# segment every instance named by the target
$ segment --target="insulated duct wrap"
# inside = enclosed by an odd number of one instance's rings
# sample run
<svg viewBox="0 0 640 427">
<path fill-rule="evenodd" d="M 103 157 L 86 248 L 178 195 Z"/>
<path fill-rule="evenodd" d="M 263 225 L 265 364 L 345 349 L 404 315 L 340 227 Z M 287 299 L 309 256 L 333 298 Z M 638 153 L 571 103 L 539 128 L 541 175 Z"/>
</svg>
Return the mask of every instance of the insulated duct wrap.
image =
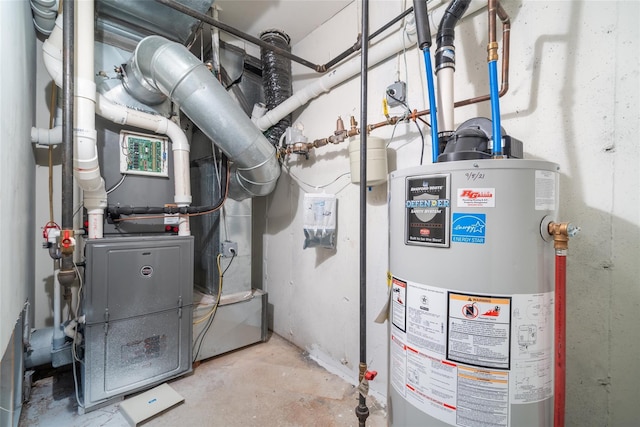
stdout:
<svg viewBox="0 0 640 427">
<path fill-rule="evenodd" d="M 240 200 L 249 197 L 268 195 L 275 187 L 280 171 L 274 148 L 245 114 L 239 105 L 235 103 L 211 72 L 182 45 L 170 41 L 160 36 L 149 36 L 140 42 L 127 66 L 131 71 L 134 66 L 139 69 L 129 74 L 134 78 L 141 76 L 152 87 L 156 88 L 179 105 L 181 109 L 223 152 L 234 163 L 229 193 L 232 198 Z"/>
<path fill-rule="evenodd" d="M 261 48 L 262 76 L 266 106 L 267 110 L 272 110 L 292 95 L 292 81 L 291 60 L 283 57 L 266 48 Z M 261 34 L 260 39 L 276 47 L 286 50 L 290 52 L 290 37 L 286 34 L 278 30 L 268 30 Z M 288 114 L 272 127 L 265 132 L 267 139 L 275 146 L 286 129 L 291 126 L 291 114 Z"/>
</svg>

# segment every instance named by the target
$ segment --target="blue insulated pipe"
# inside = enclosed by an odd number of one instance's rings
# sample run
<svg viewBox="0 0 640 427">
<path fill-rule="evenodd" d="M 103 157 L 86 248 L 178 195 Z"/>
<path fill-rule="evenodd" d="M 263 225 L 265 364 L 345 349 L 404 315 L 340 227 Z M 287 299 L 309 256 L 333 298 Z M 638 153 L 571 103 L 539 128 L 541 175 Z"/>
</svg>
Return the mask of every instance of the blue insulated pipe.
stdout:
<svg viewBox="0 0 640 427">
<path fill-rule="evenodd" d="M 432 146 L 432 159 L 433 163 L 437 162 L 439 151 L 437 116 L 437 107 L 435 97 L 433 68 L 430 54 L 431 38 L 426 1 L 424 0 L 413 0 L 415 18 L 418 36 L 418 47 L 423 50 L 426 72 L 429 103 L 431 124 Z"/>
<path fill-rule="evenodd" d="M 499 95 L 498 80 L 497 61 L 488 61 L 490 92 L 490 97 L 492 120 L 492 124 L 493 156 L 496 157 L 502 156 L 502 140 L 501 129 L 500 114 Z"/>
<path fill-rule="evenodd" d="M 435 96 L 434 81 L 434 77 L 432 67 L 432 62 L 429 48 L 424 48 L 423 51 L 426 70 L 427 84 L 429 102 L 431 126 L 432 148 L 432 162 L 436 164 L 439 154 L 439 142 L 438 135 L 437 112 L 437 108 Z"/>
</svg>

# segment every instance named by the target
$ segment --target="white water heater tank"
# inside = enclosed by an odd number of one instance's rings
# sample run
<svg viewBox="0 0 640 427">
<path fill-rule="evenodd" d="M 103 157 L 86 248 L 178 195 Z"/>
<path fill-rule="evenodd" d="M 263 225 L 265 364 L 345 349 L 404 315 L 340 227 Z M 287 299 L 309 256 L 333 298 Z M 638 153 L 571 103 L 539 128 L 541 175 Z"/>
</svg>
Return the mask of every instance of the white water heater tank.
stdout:
<svg viewBox="0 0 640 427">
<path fill-rule="evenodd" d="M 388 417 L 390 426 L 470 427 L 485 426 L 500 427 L 551 426 L 553 422 L 553 348 L 554 304 L 553 245 L 545 225 L 556 218 L 558 203 L 558 166 L 549 162 L 514 159 L 487 159 L 439 163 L 393 172 L 390 176 L 389 196 L 391 297 L 389 333 L 389 356 Z"/>
</svg>

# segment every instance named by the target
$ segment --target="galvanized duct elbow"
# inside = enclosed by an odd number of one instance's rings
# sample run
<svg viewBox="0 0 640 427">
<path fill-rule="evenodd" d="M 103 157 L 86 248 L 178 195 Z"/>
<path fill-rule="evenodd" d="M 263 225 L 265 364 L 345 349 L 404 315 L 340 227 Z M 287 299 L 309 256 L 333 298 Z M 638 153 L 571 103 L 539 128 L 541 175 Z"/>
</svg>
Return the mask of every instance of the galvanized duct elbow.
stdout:
<svg viewBox="0 0 640 427">
<path fill-rule="evenodd" d="M 129 85 L 136 84 L 130 80 L 136 78 L 140 79 L 139 84 L 148 92 L 150 87 L 158 90 L 178 104 L 182 111 L 234 162 L 229 192 L 230 197 L 239 200 L 250 197 L 267 195 L 274 189 L 280 174 L 280 167 L 276 157 L 276 150 L 232 99 L 208 69 L 182 45 L 158 36 L 150 36 L 141 40 L 127 66 L 130 78 Z M 131 95 L 136 96 L 136 90 L 130 90 Z"/>
</svg>

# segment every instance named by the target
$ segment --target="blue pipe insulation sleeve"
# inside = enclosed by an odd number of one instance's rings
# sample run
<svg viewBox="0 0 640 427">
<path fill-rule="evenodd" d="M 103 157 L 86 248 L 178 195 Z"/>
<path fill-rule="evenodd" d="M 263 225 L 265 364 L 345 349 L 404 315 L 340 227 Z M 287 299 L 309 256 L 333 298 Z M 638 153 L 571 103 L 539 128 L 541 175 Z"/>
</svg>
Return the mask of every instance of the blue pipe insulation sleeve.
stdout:
<svg viewBox="0 0 640 427">
<path fill-rule="evenodd" d="M 432 162 L 436 164 L 439 154 L 438 126 L 437 123 L 437 109 L 435 97 L 434 82 L 434 77 L 432 67 L 432 63 L 429 48 L 423 49 L 426 70 L 427 84 L 428 91 L 431 127 L 432 143 Z"/>
<path fill-rule="evenodd" d="M 498 80 L 497 61 L 488 61 L 489 74 L 490 94 L 492 122 L 493 156 L 502 156 L 502 140 L 501 129 L 500 114 L 499 97 Z"/>
</svg>

